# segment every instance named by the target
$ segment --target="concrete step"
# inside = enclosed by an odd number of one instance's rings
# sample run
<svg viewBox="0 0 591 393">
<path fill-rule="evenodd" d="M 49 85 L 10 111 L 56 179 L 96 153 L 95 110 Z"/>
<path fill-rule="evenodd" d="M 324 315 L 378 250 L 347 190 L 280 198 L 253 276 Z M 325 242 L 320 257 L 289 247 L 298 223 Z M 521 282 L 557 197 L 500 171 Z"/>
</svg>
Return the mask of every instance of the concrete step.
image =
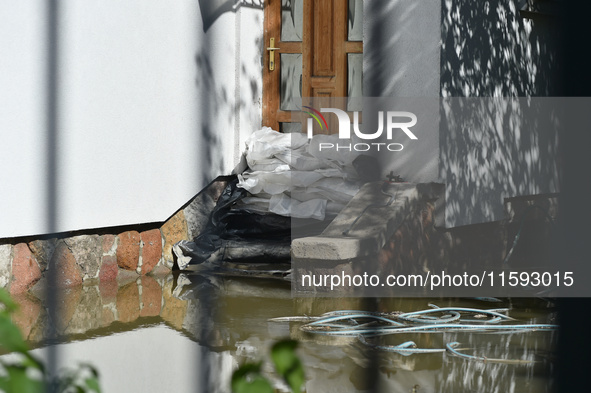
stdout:
<svg viewBox="0 0 591 393">
<path fill-rule="evenodd" d="M 357 194 L 326 229 L 318 236 L 304 237 L 292 240 L 292 255 L 295 259 L 342 261 L 376 254 L 402 223 L 418 206 L 420 201 L 443 199 L 444 188 L 442 184 L 432 183 L 392 183 L 379 181 L 365 184 Z"/>
</svg>

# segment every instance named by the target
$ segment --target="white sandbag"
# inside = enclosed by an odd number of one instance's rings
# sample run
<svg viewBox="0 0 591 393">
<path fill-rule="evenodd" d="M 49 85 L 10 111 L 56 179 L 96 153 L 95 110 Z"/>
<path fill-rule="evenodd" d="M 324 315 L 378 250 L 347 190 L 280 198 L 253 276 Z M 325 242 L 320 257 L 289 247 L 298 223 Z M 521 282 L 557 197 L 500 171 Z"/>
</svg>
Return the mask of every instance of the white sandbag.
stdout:
<svg viewBox="0 0 591 393">
<path fill-rule="evenodd" d="M 326 200 L 318 199 L 311 200 L 304 202 L 300 202 L 293 199 L 284 194 L 274 195 L 271 199 L 269 205 L 269 210 L 274 213 L 285 216 L 289 216 L 295 218 L 313 218 L 319 220 L 324 220 L 327 202 Z"/>
<path fill-rule="evenodd" d="M 251 169 L 258 161 L 266 159 L 273 158 L 278 153 L 288 151 L 303 146 L 307 144 L 307 138 L 301 134 L 285 134 L 275 131 L 268 127 L 264 127 L 260 130 L 255 132 L 246 139 L 246 150 L 245 154 L 247 162 Z"/>
<path fill-rule="evenodd" d="M 267 127 L 260 130 L 255 132 L 247 139 L 245 155 L 250 170 L 239 175 L 239 182 L 237 186 L 245 189 L 252 194 L 254 198 L 246 198 L 240 204 L 240 208 L 248 209 L 259 212 L 269 211 L 277 214 L 299 218 L 309 218 L 324 219 L 326 215 L 333 216 L 347 204 L 360 188 L 356 181 L 358 177 L 352 165 L 352 160 L 360 154 L 346 150 L 319 149 L 319 143 L 343 144 L 347 141 L 338 140 L 338 135 L 316 135 L 310 140 L 303 133 L 279 133 Z M 326 213 L 327 205 L 330 206 L 330 212 Z"/>
<path fill-rule="evenodd" d="M 253 171 L 265 171 L 286 170 L 290 170 L 289 166 L 285 162 L 278 158 L 271 158 L 265 159 L 258 160 L 253 164 L 248 167 Z"/>
<path fill-rule="evenodd" d="M 312 156 L 321 160 L 332 160 L 344 166 L 352 166 L 353 160 L 361 154 L 355 151 L 351 151 L 347 148 L 351 145 L 351 140 L 343 140 L 339 139 L 337 134 L 333 135 L 314 135 L 312 139 L 309 142 L 308 149 L 308 153 Z M 336 147 L 338 145 L 340 149 L 332 148 L 322 148 L 321 143 L 326 144 L 331 144 Z"/>
<path fill-rule="evenodd" d="M 304 188 L 305 187 L 300 187 L 289 190 L 288 194 L 291 198 L 296 200 L 302 202 L 314 199 L 327 199 L 325 195 L 321 193 L 316 189 L 308 187 Z"/>
<path fill-rule="evenodd" d="M 334 168 L 335 164 L 328 160 L 319 159 L 310 155 L 305 151 L 308 149 L 300 149 L 302 150 L 280 152 L 275 155 L 275 157 L 289 165 L 293 170 L 310 171 L 318 169 Z"/>
<path fill-rule="evenodd" d="M 266 172 L 262 171 L 258 172 L 245 173 L 238 176 L 239 181 L 237 185 L 238 187 L 243 188 L 255 195 L 264 192 L 271 195 L 280 194 L 290 189 L 291 188 L 290 173 L 289 171 L 275 172 Z"/>
<path fill-rule="evenodd" d="M 306 187 L 329 175 L 339 175 L 340 171 L 334 170 L 300 171 L 278 170 L 270 172 L 262 171 L 250 172 L 246 172 L 239 176 L 239 180 L 238 187 L 244 188 L 252 194 L 256 194 L 262 191 L 272 195 L 280 194 L 295 187 Z"/>
</svg>

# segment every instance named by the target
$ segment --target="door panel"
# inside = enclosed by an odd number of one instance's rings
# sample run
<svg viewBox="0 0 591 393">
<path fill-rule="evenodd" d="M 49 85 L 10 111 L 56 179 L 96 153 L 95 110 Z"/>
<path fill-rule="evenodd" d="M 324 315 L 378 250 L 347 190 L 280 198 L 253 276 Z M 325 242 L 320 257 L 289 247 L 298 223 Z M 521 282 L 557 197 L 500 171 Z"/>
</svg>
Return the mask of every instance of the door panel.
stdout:
<svg viewBox="0 0 591 393">
<path fill-rule="evenodd" d="M 290 42 L 288 41 L 300 42 L 302 41 L 303 31 L 303 0 L 282 0 L 281 21 L 281 41 Z"/>
<path fill-rule="evenodd" d="M 349 0 L 348 5 L 349 6 L 348 13 L 348 41 L 363 41 L 363 0 Z"/>
<path fill-rule="evenodd" d="M 347 96 L 351 98 L 348 102 L 347 109 L 349 111 L 360 111 L 361 109 L 360 100 L 356 100 L 354 99 L 362 97 L 362 88 L 363 76 L 362 72 L 363 68 L 363 55 L 360 53 L 347 53 L 347 60 L 348 76 L 347 85 L 348 83 L 347 92 Z"/>
<path fill-rule="evenodd" d="M 310 35 L 309 40 L 312 44 L 311 50 L 307 53 L 312 56 L 312 66 L 311 75 L 316 76 L 334 76 L 335 72 L 334 65 L 334 58 L 332 55 L 335 30 L 334 27 L 334 1 L 309 2 L 306 3 L 311 10 L 307 10 L 311 20 L 306 21 L 307 30 Z"/>
<path fill-rule="evenodd" d="M 362 0 L 266 0 L 265 5 L 265 44 L 266 50 L 263 74 L 263 125 L 269 126 L 276 130 L 299 130 L 302 126 L 286 125 L 281 127 L 280 123 L 298 122 L 304 120 L 299 107 L 302 97 L 346 97 L 353 94 L 361 94 L 362 42 Z M 269 62 L 272 50 L 274 54 L 274 69 L 270 71 Z M 276 44 L 271 46 L 271 37 Z"/>
<path fill-rule="evenodd" d="M 301 84 L 302 80 L 302 55 L 297 53 L 291 54 L 287 54 L 280 54 L 281 70 L 281 83 L 280 90 L 281 102 L 280 109 L 284 111 L 287 110 L 299 110 L 298 106 L 302 96 Z"/>
</svg>

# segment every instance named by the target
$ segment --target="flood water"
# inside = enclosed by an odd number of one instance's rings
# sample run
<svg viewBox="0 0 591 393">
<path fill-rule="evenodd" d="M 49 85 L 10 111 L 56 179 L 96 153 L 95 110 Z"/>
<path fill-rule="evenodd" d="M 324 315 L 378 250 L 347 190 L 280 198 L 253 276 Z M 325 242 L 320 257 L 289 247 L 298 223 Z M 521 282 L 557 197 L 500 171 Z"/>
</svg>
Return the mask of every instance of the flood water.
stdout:
<svg viewBox="0 0 591 393">
<path fill-rule="evenodd" d="M 536 361 L 525 365 L 490 363 L 459 358 L 446 353 L 402 355 L 396 353 L 373 351 L 379 357 L 372 363 L 367 357 L 368 347 L 355 338 L 314 335 L 300 331 L 301 322 L 272 322 L 271 318 L 301 315 L 312 316 L 335 310 L 367 308 L 367 301 L 357 298 L 293 298 L 288 282 L 239 278 L 174 275 L 160 277 L 142 277 L 122 285 L 114 284 L 88 285 L 64 290 L 61 297 L 61 318 L 56 324 L 61 343 L 56 345 L 61 367 L 73 366 L 79 362 L 89 362 L 99 369 L 102 388 L 106 392 L 229 392 L 231 372 L 244 362 L 264 360 L 272 343 L 289 336 L 300 341 L 299 353 L 305 367 L 307 392 L 362 392 L 368 389 L 368 367 L 377 368 L 377 379 L 383 392 L 552 392 L 553 354 L 557 338 L 557 332 L 538 332 L 503 334 L 463 333 L 400 334 L 383 337 L 379 344 L 395 345 L 412 339 L 421 348 L 443 348 L 446 343 L 457 341 L 472 354 L 483 357 L 529 360 Z M 504 299 L 500 304 L 471 299 L 390 298 L 376 300 L 374 304 L 379 311 L 413 311 L 427 309 L 429 303 L 445 306 L 488 308 L 511 307 L 509 314 L 521 323 L 553 323 L 554 313 L 551 302 L 538 299 Z M 16 299 L 21 303 L 21 312 L 15 319 L 39 356 L 46 357 L 48 348 L 42 341 L 48 322 L 43 302 L 27 294 Z M 286 391 L 268 366 L 264 371 L 280 391 Z"/>
</svg>

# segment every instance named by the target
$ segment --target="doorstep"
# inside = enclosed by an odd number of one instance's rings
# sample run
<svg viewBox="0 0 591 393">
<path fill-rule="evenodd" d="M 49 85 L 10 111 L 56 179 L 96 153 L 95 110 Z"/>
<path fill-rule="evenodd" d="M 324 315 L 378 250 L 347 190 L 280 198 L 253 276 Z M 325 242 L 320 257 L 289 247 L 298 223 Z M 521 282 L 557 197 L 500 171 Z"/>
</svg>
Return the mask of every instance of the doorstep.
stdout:
<svg viewBox="0 0 591 393">
<path fill-rule="evenodd" d="M 293 258 L 302 260 L 335 261 L 344 261 L 377 254 L 408 216 L 417 210 L 421 202 L 437 200 L 441 204 L 444 188 L 443 184 L 433 183 L 393 183 L 380 181 L 365 184 L 349 203 L 320 235 L 294 239 L 291 246 Z"/>
</svg>

